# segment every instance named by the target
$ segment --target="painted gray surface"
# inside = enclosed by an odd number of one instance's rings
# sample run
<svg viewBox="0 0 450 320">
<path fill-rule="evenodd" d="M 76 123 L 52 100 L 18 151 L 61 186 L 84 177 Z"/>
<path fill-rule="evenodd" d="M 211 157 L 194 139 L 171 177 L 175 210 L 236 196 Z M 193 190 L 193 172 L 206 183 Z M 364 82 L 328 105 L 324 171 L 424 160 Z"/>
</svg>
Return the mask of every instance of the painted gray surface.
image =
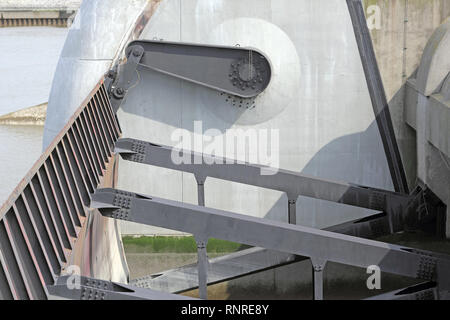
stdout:
<svg viewBox="0 0 450 320">
<path fill-rule="evenodd" d="M 405 108 L 404 112 L 406 123 L 416 130 L 417 148 L 417 178 L 429 186 L 447 206 L 447 236 L 450 236 L 450 147 L 449 143 L 450 131 L 450 102 L 448 98 L 450 94 L 450 67 L 448 53 L 450 45 L 450 22 L 448 21 L 435 31 L 428 43 L 424 52 L 417 74 L 407 81 L 406 85 Z"/>
<path fill-rule="evenodd" d="M 138 223 L 169 228 L 192 233 L 196 238 L 198 254 L 198 270 L 200 298 L 206 299 L 206 283 L 208 264 L 206 253 L 206 241 L 212 237 L 258 247 L 309 257 L 314 268 L 314 284 L 315 300 L 323 300 L 323 271 L 327 261 L 366 268 L 377 266 L 384 272 L 436 282 L 443 293 L 442 299 L 446 299 L 450 283 L 448 276 L 450 261 L 450 256 L 375 241 L 307 227 L 277 222 L 195 205 L 107 188 L 108 189 L 97 189 L 92 197 L 91 208 L 97 208 L 103 216 L 117 219 L 133 221 Z"/>
<path fill-rule="evenodd" d="M 345 1 L 334 0 L 304 1 L 186 1 L 170 0 L 162 2 L 140 38 L 212 44 L 251 46 L 259 48 L 267 54 L 273 64 L 274 76 L 266 94 L 256 99 L 256 108 L 242 112 L 231 107 L 213 91 L 144 70 L 139 70 L 141 80 L 130 92 L 118 115 L 125 136 L 168 145 L 176 144 L 170 138 L 174 129 L 183 128 L 192 132 L 194 120 L 203 120 L 203 130 L 216 128 L 222 131 L 231 128 L 280 129 L 280 167 L 324 178 L 392 189 L 392 182 L 374 116 L 350 19 Z M 205 184 L 206 206 L 287 222 L 287 197 L 282 193 L 210 179 Z M 153 168 L 146 168 L 121 161 L 119 167 L 119 188 L 191 203 L 197 202 L 195 178 L 187 174 Z M 315 227 L 325 227 L 363 216 L 369 213 L 356 208 L 305 198 L 300 198 L 297 205 L 297 223 Z M 172 233 L 166 230 L 140 227 L 127 223 L 122 229 L 124 233 Z"/>
<path fill-rule="evenodd" d="M 120 54 L 123 43 L 128 37 L 132 30 L 147 1 L 143 0 L 134 0 L 126 2 L 119 0 L 91 0 L 83 2 L 70 29 L 59 60 L 55 73 L 50 94 L 44 131 L 43 148 L 47 147 L 92 90 L 103 77 Z M 122 263 L 123 249 L 118 235 L 119 231 L 115 228 L 113 223 L 94 215 L 89 222 L 88 231 L 93 233 L 92 242 L 90 237 L 86 236 L 79 243 L 78 251 L 75 255 L 82 255 L 84 248 L 90 249 L 89 259 L 92 263 L 92 276 L 115 281 L 126 282 L 128 276 L 126 268 Z M 88 267 L 84 264 L 81 268 Z"/>
</svg>

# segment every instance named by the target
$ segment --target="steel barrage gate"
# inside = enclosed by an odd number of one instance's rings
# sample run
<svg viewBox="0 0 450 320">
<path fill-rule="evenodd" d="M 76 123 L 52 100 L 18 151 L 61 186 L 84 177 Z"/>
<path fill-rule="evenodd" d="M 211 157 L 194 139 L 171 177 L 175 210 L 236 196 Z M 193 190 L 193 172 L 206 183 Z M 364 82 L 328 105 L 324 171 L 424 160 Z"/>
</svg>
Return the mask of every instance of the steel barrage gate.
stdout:
<svg viewBox="0 0 450 320">
<path fill-rule="evenodd" d="M 67 276 L 60 277 L 62 268 L 68 260 L 74 242 L 84 222 L 89 207 L 97 209 L 105 216 L 188 232 L 196 236 L 200 262 L 195 266 L 189 266 L 133 282 L 136 286 L 162 290 L 164 283 L 166 291 L 181 292 L 200 286 L 201 298 L 206 298 L 207 285 L 310 258 L 314 267 L 315 299 L 323 298 L 322 275 L 326 261 L 332 261 L 364 267 L 377 263 L 383 271 L 424 280 L 423 284 L 381 297 L 384 298 L 444 298 L 448 293 L 450 262 L 449 256 L 414 249 L 391 245 L 355 237 L 371 238 L 401 230 L 406 216 L 416 212 L 407 209 L 415 203 L 415 197 L 370 188 L 323 180 L 283 170 L 270 177 L 260 175 L 261 166 L 225 161 L 204 161 L 205 155 L 192 153 L 192 158 L 201 157 L 203 161 L 192 161 L 193 165 L 175 166 L 170 159 L 172 148 L 132 139 L 120 139 L 120 127 L 110 105 L 105 86 L 100 84 L 73 117 L 21 183 L 2 209 L 0 225 L 0 290 L 2 299 L 46 299 L 51 294 L 69 298 L 90 299 L 162 299 L 183 298 L 163 292 L 81 277 L 81 288 L 70 290 L 66 284 Z M 268 221 L 204 207 L 204 183 L 208 176 L 283 191 L 294 197 L 302 195 L 379 210 L 383 213 L 323 230 L 317 230 L 289 224 Z M 195 206 L 112 189 L 98 189 L 107 166 L 115 153 L 121 155 L 125 160 L 190 172 L 198 179 L 199 205 Z M 211 236 L 257 247 L 208 262 L 206 254 L 206 243 Z M 228 268 L 237 262 L 243 267 L 239 271 Z M 208 165 L 204 163 L 224 163 L 224 165 Z M 195 277 L 185 279 L 188 273 Z"/>
<path fill-rule="evenodd" d="M 175 165 L 171 160 L 172 148 L 130 138 L 120 139 L 121 131 L 115 114 L 130 87 L 128 79 L 138 65 L 154 63 L 144 57 L 153 50 L 151 42 L 132 42 L 127 51 L 127 62 L 118 74 L 111 72 L 109 77 L 98 85 L 15 190 L 0 211 L 0 299 L 45 299 L 52 295 L 73 299 L 180 299 L 185 297 L 169 294 L 199 288 L 200 298 L 207 298 L 207 285 L 224 281 L 307 259 L 312 262 L 314 293 L 314 299 L 323 299 L 323 270 L 328 261 L 366 268 L 371 265 L 378 265 L 382 271 L 422 280 L 421 284 L 383 295 L 379 299 L 450 299 L 450 256 L 378 242 L 369 239 L 403 230 L 409 223 L 416 224 L 419 220 L 425 190 L 418 188 L 409 195 L 405 183 L 404 172 L 398 152 L 381 80 L 359 0 L 347 0 L 361 54 L 371 96 L 397 192 L 320 179 L 293 172 L 210 157 L 186 151 L 192 158 L 191 164 Z M 72 253 L 73 245 L 89 213 L 89 209 L 97 209 L 103 216 L 192 233 L 196 239 L 199 263 L 135 280 L 131 284 L 139 287 L 80 277 L 80 286 L 72 290 L 67 284 L 71 276 L 61 274 Z M 102 188 L 102 181 L 115 153 L 125 160 L 187 172 L 196 176 L 198 190 L 198 206 L 119 190 Z M 208 177 L 216 178 L 285 192 L 288 197 L 289 223 L 281 223 L 205 207 L 204 184 Z M 299 195 L 381 211 L 375 215 L 322 230 L 295 225 L 295 203 Z M 247 244 L 255 247 L 209 261 L 206 252 L 206 244 L 211 237 Z M 214 48 L 170 43 L 163 46 L 182 54 L 186 47 L 191 54 L 197 50 L 215 52 Z M 233 55 L 238 51 L 222 47 L 222 66 L 227 64 L 228 52 Z M 199 81 L 204 85 L 222 90 L 227 83 L 224 76 L 219 86 Z M 277 172 L 271 176 L 260 175 L 261 170 Z"/>
</svg>

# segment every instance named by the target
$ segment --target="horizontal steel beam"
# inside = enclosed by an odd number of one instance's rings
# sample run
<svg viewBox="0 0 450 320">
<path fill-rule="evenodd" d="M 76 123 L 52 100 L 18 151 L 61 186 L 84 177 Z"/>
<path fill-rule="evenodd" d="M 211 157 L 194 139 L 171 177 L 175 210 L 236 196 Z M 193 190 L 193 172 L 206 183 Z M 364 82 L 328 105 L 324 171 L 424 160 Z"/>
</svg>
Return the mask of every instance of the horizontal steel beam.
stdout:
<svg viewBox="0 0 450 320">
<path fill-rule="evenodd" d="M 59 277 L 54 285 L 47 286 L 49 294 L 55 297 L 76 300 L 193 300 L 193 298 L 156 291 L 147 289 L 139 288 L 124 284 L 107 281 L 74 275 L 72 275 Z"/>
<path fill-rule="evenodd" d="M 287 253 L 299 255 L 317 260 L 334 262 L 366 268 L 372 265 L 376 265 L 385 272 L 426 280 L 434 280 L 447 291 L 450 287 L 450 261 L 449 256 L 420 250 L 393 245 L 346 235 L 268 220 L 209 208 L 112 189 L 98 189 L 92 197 L 91 207 L 99 209 L 102 215 L 118 219 L 190 233 L 201 239 L 216 238 Z"/>
<path fill-rule="evenodd" d="M 412 209 L 410 205 L 414 197 L 389 191 L 346 183 L 332 181 L 306 175 L 296 172 L 253 164 L 239 162 L 235 160 L 217 157 L 155 144 L 130 138 L 118 139 L 115 148 L 115 152 L 120 154 L 124 160 L 191 173 L 202 179 L 209 177 L 241 183 L 285 192 L 290 200 L 296 200 L 298 196 L 304 196 L 339 203 L 385 212 L 391 218 L 393 232 L 402 230 L 403 222 Z M 185 153 L 185 163 L 174 163 L 172 155 Z"/>
</svg>

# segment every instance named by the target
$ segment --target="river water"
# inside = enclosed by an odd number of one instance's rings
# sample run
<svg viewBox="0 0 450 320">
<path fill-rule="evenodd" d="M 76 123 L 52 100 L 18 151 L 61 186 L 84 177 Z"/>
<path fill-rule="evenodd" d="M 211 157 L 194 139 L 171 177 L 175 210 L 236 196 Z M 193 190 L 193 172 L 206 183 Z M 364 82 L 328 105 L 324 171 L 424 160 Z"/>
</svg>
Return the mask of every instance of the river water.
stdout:
<svg viewBox="0 0 450 320">
<path fill-rule="evenodd" d="M 68 29 L 64 28 L 40 27 L 20 27 L 18 28 L 0 28 L 0 115 L 47 102 L 55 69 L 67 34 Z M 0 125 L 0 205 L 4 202 L 42 153 L 43 126 L 20 126 Z"/>
</svg>

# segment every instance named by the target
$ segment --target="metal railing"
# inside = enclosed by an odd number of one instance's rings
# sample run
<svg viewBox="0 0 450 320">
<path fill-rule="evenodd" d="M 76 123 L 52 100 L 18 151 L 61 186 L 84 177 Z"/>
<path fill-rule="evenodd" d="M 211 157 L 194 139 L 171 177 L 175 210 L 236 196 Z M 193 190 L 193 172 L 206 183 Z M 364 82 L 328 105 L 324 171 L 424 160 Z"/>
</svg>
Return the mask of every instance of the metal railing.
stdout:
<svg viewBox="0 0 450 320">
<path fill-rule="evenodd" d="M 90 196 L 101 182 L 108 162 L 112 161 L 114 145 L 121 133 L 116 117 L 112 110 L 102 81 L 95 88 L 21 182 L 0 210 L 0 299 L 46 299 L 48 295 L 47 286 L 54 284 L 69 258 L 86 216 L 90 200 Z"/>
</svg>

